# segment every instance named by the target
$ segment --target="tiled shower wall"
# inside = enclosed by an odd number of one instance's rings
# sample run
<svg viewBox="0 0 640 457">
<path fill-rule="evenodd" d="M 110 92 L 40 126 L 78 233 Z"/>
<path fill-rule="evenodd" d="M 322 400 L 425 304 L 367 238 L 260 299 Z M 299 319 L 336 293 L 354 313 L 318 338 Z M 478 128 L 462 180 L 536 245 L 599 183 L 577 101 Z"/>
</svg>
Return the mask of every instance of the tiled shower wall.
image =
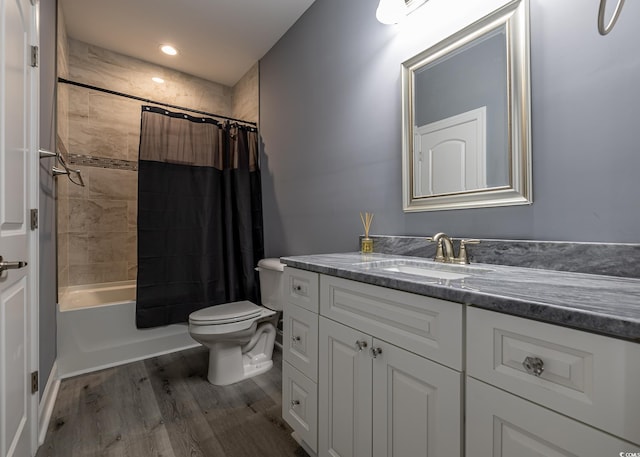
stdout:
<svg viewBox="0 0 640 457">
<path fill-rule="evenodd" d="M 58 178 L 58 238 L 59 252 L 58 277 L 59 287 L 135 279 L 137 274 L 136 246 L 137 242 L 137 164 L 141 103 L 133 100 L 65 84 L 59 83 L 59 115 L 58 132 L 73 168 L 80 169 L 86 185 L 84 188 L 72 184 L 64 177 Z M 257 122 L 258 110 L 258 69 L 257 64 L 232 88 L 181 73 L 69 38 L 68 43 L 68 67 L 59 64 L 59 75 L 75 81 L 158 101 Z M 159 76 L 166 80 L 165 84 L 159 85 L 151 81 L 151 76 Z M 68 119 L 68 136 L 64 130 Z M 63 50 L 63 60 L 65 43 L 59 45 Z"/>
</svg>

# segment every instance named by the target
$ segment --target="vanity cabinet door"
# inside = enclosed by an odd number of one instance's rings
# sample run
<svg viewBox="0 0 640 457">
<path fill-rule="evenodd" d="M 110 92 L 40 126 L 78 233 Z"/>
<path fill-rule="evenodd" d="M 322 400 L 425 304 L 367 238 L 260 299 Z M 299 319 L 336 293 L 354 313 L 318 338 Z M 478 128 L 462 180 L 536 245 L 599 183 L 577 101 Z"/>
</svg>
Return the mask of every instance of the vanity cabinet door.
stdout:
<svg viewBox="0 0 640 457">
<path fill-rule="evenodd" d="M 372 375 L 372 359 L 369 353 L 373 339 L 368 335 L 335 322 L 321 317 L 319 325 L 319 375 L 318 384 L 319 394 L 318 453 L 320 457 L 371 457 L 372 429 L 371 415 Z"/>
<path fill-rule="evenodd" d="M 640 452 L 640 447 L 634 445 L 523 399 L 467 376 L 466 443 L 466 457 L 600 457 L 625 455 Z"/>
<path fill-rule="evenodd" d="M 461 396 L 462 374 L 458 372 L 390 344 L 374 339 L 373 348 L 375 355 L 373 362 L 373 457 L 416 457 L 461 456 L 461 435 L 462 407 Z"/>
</svg>

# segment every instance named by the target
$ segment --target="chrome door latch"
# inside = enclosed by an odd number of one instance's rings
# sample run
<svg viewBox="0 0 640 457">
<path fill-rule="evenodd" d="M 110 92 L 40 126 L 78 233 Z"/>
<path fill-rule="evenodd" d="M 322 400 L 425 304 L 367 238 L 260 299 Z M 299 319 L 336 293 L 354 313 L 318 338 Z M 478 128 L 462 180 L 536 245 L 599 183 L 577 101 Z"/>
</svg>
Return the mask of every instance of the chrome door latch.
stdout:
<svg viewBox="0 0 640 457">
<path fill-rule="evenodd" d="M 2 256 L 0 256 L 0 273 L 1 273 L 6 270 L 13 269 L 19 269 L 24 267 L 28 265 L 26 261 L 4 261 Z"/>
</svg>

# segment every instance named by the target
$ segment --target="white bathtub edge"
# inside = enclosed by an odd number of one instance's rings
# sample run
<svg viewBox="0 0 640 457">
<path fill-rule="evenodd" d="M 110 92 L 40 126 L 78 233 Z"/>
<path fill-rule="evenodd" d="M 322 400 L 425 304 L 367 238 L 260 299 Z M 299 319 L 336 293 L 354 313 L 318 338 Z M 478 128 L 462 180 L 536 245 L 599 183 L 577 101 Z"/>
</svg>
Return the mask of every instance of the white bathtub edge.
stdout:
<svg viewBox="0 0 640 457">
<path fill-rule="evenodd" d="M 38 414 L 38 444 L 42 445 L 44 442 L 57 397 L 61 381 L 61 380 L 58 376 L 57 361 L 54 361 L 51 371 L 39 403 Z"/>
<path fill-rule="evenodd" d="M 194 342 L 193 344 L 177 347 L 149 354 L 117 361 L 70 372 L 68 373 L 60 373 L 59 378 L 61 380 L 84 374 L 102 370 L 138 361 L 185 350 L 201 346 L 201 343 Z"/>
</svg>

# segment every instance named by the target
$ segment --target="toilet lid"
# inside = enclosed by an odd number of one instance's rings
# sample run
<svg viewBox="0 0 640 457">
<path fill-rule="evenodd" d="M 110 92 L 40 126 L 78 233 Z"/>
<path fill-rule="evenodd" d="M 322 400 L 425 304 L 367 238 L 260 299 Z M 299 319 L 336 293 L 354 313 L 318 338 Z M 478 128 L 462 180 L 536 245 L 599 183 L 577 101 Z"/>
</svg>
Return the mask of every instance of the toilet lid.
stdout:
<svg viewBox="0 0 640 457">
<path fill-rule="evenodd" d="M 190 323 L 198 325 L 209 325 L 230 323 L 259 317 L 264 309 L 249 301 L 240 301 L 238 302 L 226 303 L 201 309 L 190 314 L 189 319 Z"/>
</svg>

